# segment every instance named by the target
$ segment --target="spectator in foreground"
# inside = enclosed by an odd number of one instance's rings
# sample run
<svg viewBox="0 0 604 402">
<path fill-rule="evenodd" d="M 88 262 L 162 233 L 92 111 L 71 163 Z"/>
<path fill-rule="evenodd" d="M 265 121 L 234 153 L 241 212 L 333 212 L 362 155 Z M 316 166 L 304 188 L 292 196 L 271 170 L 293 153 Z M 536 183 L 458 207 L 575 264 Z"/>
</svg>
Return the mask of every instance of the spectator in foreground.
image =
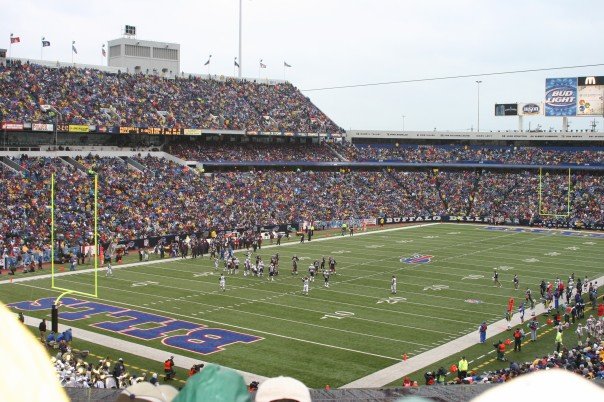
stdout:
<svg viewBox="0 0 604 402">
<path fill-rule="evenodd" d="M 299 380 L 289 377 L 280 376 L 278 377 L 268 379 L 260 384 L 255 399 L 256 402 L 267 402 L 285 400 L 285 401 L 306 402 L 311 402 L 310 392 L 306 386 Z"/>
<path fill-rule="evenodd" d="M 555 399 L 566 400 L 574 398 L 578 395 L 587 400 L 600 400 L 604 399 L 604 390 L 597 385 L 574 374 L 564 370 L 557 369 L 547 370 L 541 370 L 525 375 L 499 386 L 491 388 L 485 392 L 472 399 L 472 402 L 503 402 L 527 400 L 527 395 L 538 395 L 542 398 L 555 397 Z"/>
<path fill-rule="evenodd" d="M 60 402 L 69 400 L 57 380 L 45 350 L 40 345 L 29 331 L 22 325 L 14 319 L 14 313 L 9 312 L 4 305 L 0 302 L 0 320 L 3 324 L 3 334 L 10 342 L 0 342 L 0 355 L 6 362 L 10 362 L 10 369 L 12 373 L 26 373 L 26 375 L 10 375 L 6 373 L 0 377 L 0 388 L 3 401 L 47 401 Z"/>
<path fill-rule="evenodd" d="M 207 364 L 201 372 L 189 378 L 183 388 L 173 401 L 180 402 L 213 401 L 236 402 L 250 402 L 251 398 L 246 385 L 242 376 L 234 370 L 213 364 Z"/>
<path fill-rule="evenodd" d="M 146 382 L 139 382 L 141 383 L 133 384 L 121 392 L 116 402 L 144 402 L 142 401 L 151 402 L 172 402 L 178 393 L 178 392 L 173 386 L 165 385 L 155 386 Z"/>
</svg>

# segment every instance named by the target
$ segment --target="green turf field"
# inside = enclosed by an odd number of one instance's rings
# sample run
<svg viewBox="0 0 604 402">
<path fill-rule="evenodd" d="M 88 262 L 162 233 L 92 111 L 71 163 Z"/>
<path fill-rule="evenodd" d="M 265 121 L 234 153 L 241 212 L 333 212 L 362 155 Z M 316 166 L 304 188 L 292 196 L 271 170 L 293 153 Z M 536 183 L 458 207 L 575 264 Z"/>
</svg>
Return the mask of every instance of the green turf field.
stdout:
<svg viewBox="0 0 604 402">
<path fill-rule="evenodd" d="M 543 279 L 554 281 L 557 276 L 566 279 L 572 271 L 579 278 L 604 276 L 602 248 L 604 238 L 564 235 L 559 232 L 540 234 L 511 231 L 487 230 L 485 226 L 454 224 L 435 225 L 344 237 L 335 236 L 327 240 L 259 250 L 265 261 L 278 251 L 281 258 L 280 274 L 275 282 L 269 282 L 266 277 L 243 277 L 241 273 L 227 276 L 226 292 L 219 291 L 218 276 L 208 258 L 193 260 L 181 260 L 117 270 L 112 278 L 99 277 L 99 302 L 260 337 L 257 342 L 230 344 L 222 351 L 202 356 L 164 345 L 159 340 L 145 341 L 146 345 L 266 376 L 287 375 L 302 379 L 309 387 L 340 386 L 400 361 L 402 353 L 412 356 L 476 330 L 481 321 L 493 322 L 503 318 L 509 295 L 517 296 L 517 305 L 523 298 L 523 291 L 528 285 L 538 299 L 538 284 Z M 6 303 L 56 296 L 57 292 L 49 290 L 51 279 L 36 279 L 32 281 L 0 285 L 0 299 Z M 337 259 L 337 275 L 330 279 L 330 288 L 324 288 L 321 276 L 311 285 L 310 295 L 303 297 L 301 277 L 313 259 L 331 255 Z M 92 273 L 80 273 L 60 278 L 62 285 L 74 288 L 91 286 Z M 100 315 L 73 322 L 69 325 L 106 334 L 110 332 L 88 326 L 103 321 L 121 321 L 106 315 Z M 417 254 L 433 256 L 430 263 L 406 264 L 400 260 Z M 299 265 L 302 274 L 294 277 L 290 273 L 293 253 L 302 259 Z M 494 287 L 491 279 L 494 267 L 499 269 L 502 288 Z M 398 294 L 390 295 L 390 278 L 394 273 L 398 278 Z M 513 290 L 512 279 L 514 272 L 520 276 L 520 290 Z M 114 337 L 136 342 L 137 338 L 115 333 Z M 46 316 L 48 311 L 26 313 L 38 317 Z"/>
</svg>

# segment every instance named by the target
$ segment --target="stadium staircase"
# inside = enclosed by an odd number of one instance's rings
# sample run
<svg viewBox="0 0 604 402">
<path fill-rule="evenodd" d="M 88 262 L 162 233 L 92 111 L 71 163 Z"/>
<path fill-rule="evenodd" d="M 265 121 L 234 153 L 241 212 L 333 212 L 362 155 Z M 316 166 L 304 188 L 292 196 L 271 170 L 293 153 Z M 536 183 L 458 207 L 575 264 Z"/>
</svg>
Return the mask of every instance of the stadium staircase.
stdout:
<svg viewBox="0 0 604 402">
<path fill-rule="evenodd" d="M 88 170 L 84 165 L 77 161 L 73 158 L 69 156 L 63 156 L 59 159 L 63 162 L 73 167 L 78 171 L 85 175 L 86 173 L 87 175 Z"/>
<path fill-rule="evenodd" d="M 472 211 L 474 200 L 476 195 L 478 191 L 479 184 L 481 180 L 482 174 L 482 170 L 477 170 L 476 173 L 470 193 L 466 215 L 470 216 Z"/>
<path fill-rule="evenodd" d="M 346 158 L 336 151 L 329 143 L 325 143 L 326 147 L 337 157 L 340 161 L 349 162 L 349 159 Z"/>
<path fill-rule="evenodd" d="M 407 188 L 389 169 L 384 169 L 383 171 L 385 175 L 391 179 L 398 187 L 400 189 L 406 193 L 404 194 L 409 194 L 409 192 Z"/>
<path fill-rule="evenodd" d="M 10 159 L 9 157 L 4 156 L 0 158 L 0 162 L 8 168 L 16 172 L 19 172 L 24 174 L 28 173 L 28 171 L 17 163 Z"/>
<path fill-rule="evenodd" d="M 145 169 L 145 166 L 140 163 L 137 161 L 127 156 L 122 156 L 121 158 L 126 162 L 129 168 L 137 170 L 142 173 Z"/>
</svg>

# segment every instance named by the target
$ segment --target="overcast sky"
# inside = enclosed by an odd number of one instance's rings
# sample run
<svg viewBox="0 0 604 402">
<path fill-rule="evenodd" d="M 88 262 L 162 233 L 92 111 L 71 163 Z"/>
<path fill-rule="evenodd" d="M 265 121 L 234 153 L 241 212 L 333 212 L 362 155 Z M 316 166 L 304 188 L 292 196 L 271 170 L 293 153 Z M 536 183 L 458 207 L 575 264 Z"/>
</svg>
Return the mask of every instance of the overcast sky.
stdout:
<svg viewBox="0 0 604 402">
<path fill-rule="evenodd" d="M 557 0 L 435 0 L 429 1 L 381 0 L 243 0 L 243 76 L 259 76 L 259 58 L 267 65 L 261 77 L 284 79 L 283 61 L 292 65 L 284 76 L 301 90 L 329 86 L 536 68 L 604 63 L 602 48 L 604 0 L 587 0 L 576 2 Z M 101 45 L 121 35 L 124 24 L 137 26 L 137 39 L 175 42 L 181 44 L 181 69 L 186 72 L 208 73 L 203 64 L 212 53 L 211 74 L 233 75 L 233 59 L 238 53 L 238 0 L 91 0 L 87 1 L 57 0 L 0 0 L 0 47 L 8 47 L 10 32 L 21 38 L 21 43 L 12 47 L 12 56 L 39 59 L 41 36 L 52 42 L 50 47 L 44 49 L 44 59 L 71 61 L 71 41 L 75 39 L 78 52 L 76 63 L 102 64 Z M 468 130 L 477 126 L 477 78 L 338 90 L 304 92 L 344 129 L 402 129 L 404 114 L 406 130 Z M 493 117 L 495 102 L 542 102 L 546 77 L 604 75 L 603 67 L 480 78 L 481 131 L 517 128 L 517 117 Z M 541 124 L 545 129 L 562 127 L 560 118 L 525 118 L 525 126 Z M 570 129 L 588 129 L 590 118 L 572 118 Z M 602 130 L 603 119 L 598 117 L 598 130 Z"/>
</svg>

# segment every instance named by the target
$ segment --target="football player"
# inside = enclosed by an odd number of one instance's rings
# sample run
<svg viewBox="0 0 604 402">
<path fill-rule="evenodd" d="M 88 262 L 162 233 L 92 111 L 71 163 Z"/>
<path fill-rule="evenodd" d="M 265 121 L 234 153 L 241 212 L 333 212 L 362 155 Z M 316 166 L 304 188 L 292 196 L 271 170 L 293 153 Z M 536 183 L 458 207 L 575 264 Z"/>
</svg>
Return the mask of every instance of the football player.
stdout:
<svg viewBox="0 0 604 402">
<path fill-rule="evenodd" d="M 304 295 L 308 295 L 309 289 L 309 281 L 310 281 L 308 277 L 306 276 L 302 279 L 303 283 L 303 287 L 302 294 Z"/>
<path fill-rule="evenodd" d="M 226 289 L 226 279 L 223 273 L 222 273 L 219 279 L 219 284 L 220 288 L 224 293 Z"/>
<path fill-rule="evenodd" d="M 494 270 L 493 278 L 494 284 L 494 285 L 500 287 L 502 286 L 500 282 L 499 281 L 499 274 L 495 268 Z"/>
<path fill-rule="evenodd" d="M 308 269 L 310 277 L 310 281 L 313 282 L 314 282 L 316 272 L 316 268 L 314 264 L 311 264 Z"/>
</svg>

